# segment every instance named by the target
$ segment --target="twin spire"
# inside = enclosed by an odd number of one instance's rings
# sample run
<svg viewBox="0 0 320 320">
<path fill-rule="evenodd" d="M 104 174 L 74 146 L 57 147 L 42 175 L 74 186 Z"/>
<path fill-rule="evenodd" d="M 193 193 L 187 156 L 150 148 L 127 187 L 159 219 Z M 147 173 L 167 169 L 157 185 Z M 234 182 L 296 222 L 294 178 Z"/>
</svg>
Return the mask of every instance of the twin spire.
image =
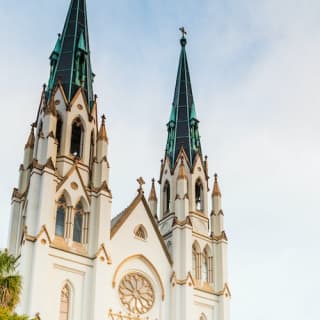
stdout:
<svg viewBox="0 0 320 320">
<path fill-rule="evenodd" d="M 59 82 L 62 86 L 69 102 L 79 88 L 83 88 L 90 110 L 94 102 L 93 87 L 93 82 L 94 76 L 91 67 L 86 2 L 85 0 L 71 0 L 66 20 L 64 26 L 62 34 L 59 34 L 55 47 L 50 57 L 50 76 L 46 94 L 49 99 L 53 89 Z M 186 33 L 184 28 L 180 28 L 183 37 L 180 39 L 181 49 L 176 84 L 169 123 L 167 124 L 168 130 L 168 136 L 166 148 L 166 156 L 169 158 L 172 169 L 177 160 L 180 150 L 183 148 L 189 163 L 192 165 L 197 154 L 202 158 L 199 130 L 192 90 L 185 46 L 186 47 L 187 41 L 185 37 Z"/>
<path fill-rule="evenodd" d="M 192 165 L 197 154 L 202 158 L 200 139 L 198 128 L 199 121 L 197 119 L 191 84 L 190 76 L 185 46 L 186 48 L 187 41 L 185 37 L 186 32 L 185 32 L 184 28 L 179 28 L 182 33 L 182 38 L 180 39 L 181 49 L 177 76 L 174 97 L 169 121 L 167 125 L 168 131 L 168 135 L 166 149 L 166 156 L 170 159 L 171 169 L 175 166 L 180 151 L 183 147 L 190 164 Z"/>
<path fill-rule="evenodd" d="M 59 34 L 55 47 L 50 57 L 50 75 L 47 92 L 49 98 L 54 87 L 60 82 L 63 88 L 69 102 L 70 101 L 78 89 L 82 86 L 89 106 L 91 108 L 94 100 L 92 84 L 94 76 L 91 67 L 87 17 L 86 1 L 84 0 L 71 0 L 69 9 L 62 34 Z"/>
</svg>

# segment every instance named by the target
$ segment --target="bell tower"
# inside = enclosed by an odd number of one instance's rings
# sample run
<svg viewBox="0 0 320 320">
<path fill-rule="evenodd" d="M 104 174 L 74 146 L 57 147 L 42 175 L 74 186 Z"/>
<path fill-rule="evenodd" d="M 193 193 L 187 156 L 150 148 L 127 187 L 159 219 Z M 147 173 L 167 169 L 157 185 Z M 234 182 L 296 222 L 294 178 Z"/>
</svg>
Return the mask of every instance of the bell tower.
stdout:
<svg viewBox="0 0 320 320">
<path fill-rule="evenodd" d="M 182 319 L 192 320 L 196 316 L 200 319 L 211 319 L 228 320 L 228 303 L 230 295 L 227 283 L 226 259 L 227 239 L 223 224 L 223 213 L 221 207 L 221 195 L 216 175 L 212 200 L 213 204 L 212 212 L 209 212 L 208 203 L 209 180 L 208 167 L 208 158 L 203 156 L 200 139 L 199 126 L 192 90 L 186 51 L 187 40 L 185 30 L 181 27 L 182 35 L 180 42 L 181 48 L 174 96 L 169 121 L 167 125 L 168 135 L 164 160 L 161 161 L 160 178 L 160 206 L 159 227 L 162 235 L 171 251 L 173 263 L 173 272 L 171 277 L 172 295 L 172 319 Z"/>
<path fill-rule="evenodd" d="M 14 189 L 12 197 L 12 208 L 9 238 L 9 251 L 19 258 L 19 267 L 23 280 L 23 290 L 19 311 L 33 316 L 38 312 L 43 319 L 100 319 L 107 312 L 97 293 L 107 295 L 105 285 L 96 279 L 106 275 L 106 266 L 111 262 L 108 250 L 110 239 L 110 222 L 112 195 L 109 185 L 108 140 L 104 115 L 99 123 L 97 112 L 97 97 L 93 93 L 94 74 L 91 67 L 86 0 L 71 0 L 63 31 L 59 36 L 50 58 L 50 74 L 48 84 L 43 89 L 39 108 L 24 150 L 24 160 L 20 167 L 19 186 Z M 69 306 L 62 306 L 61 302 L 67 295 L 78 307 L 73 309 Z"/>
</svg>

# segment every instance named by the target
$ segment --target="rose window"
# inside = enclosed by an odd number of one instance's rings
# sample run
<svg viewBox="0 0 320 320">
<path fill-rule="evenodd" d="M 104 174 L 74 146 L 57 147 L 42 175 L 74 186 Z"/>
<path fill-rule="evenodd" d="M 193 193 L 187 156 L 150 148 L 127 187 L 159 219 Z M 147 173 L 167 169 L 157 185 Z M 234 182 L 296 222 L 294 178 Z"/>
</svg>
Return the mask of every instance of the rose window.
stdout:
<svg viewBox="0 0 320 320">
<path fill-rule="evenodd" d="M 144 277 L 140 274 L 136 273 L 131 273 L 124 276 L 121 281 L 119 287 L 119 294 L 122 304 L 126 307 L 129 312 L 136 314 L 143 314 L 147 312 L 152 308 L 154 301 L 154 291 L 152 286 L 150 282 Z"/>
</svg>

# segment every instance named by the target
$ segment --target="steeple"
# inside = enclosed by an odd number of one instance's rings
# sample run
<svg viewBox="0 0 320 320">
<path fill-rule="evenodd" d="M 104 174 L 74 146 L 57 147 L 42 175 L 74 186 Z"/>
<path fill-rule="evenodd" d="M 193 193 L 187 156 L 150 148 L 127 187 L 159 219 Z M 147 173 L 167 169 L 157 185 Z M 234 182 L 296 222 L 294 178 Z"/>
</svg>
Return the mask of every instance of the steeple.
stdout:
<svg viewBox="0 0 320 320">
<path fill-rule="evenodd" d="M 202 157 L 199 131 L 198 130 L 198 125 L 199 121 L 197 119 L 191 84 L 190 76 L 185 46 L 186 48 L 187 41 L 185 37 L 186 32 L 185 32 L 184 28 L 180 28 L 183 37 L 180 39 L 181 49 L 177 76 L 174 97 L 169 121 L 167 125 L 168 131 L 168 135 L 166 149 L 166 156 L 170 158 L 171 169 L 175 164 L 182 146 L 191 165 L 192 165 L 197 153 Z"/>
<path fill-rule="evenodd" d="M 66 96 L 69 102 L 77 91 L 81 86 L 83 89 L 89 105 L 91 109 L 93 102 L 93 90 L 92 86 L 94 75 L 91 68 L 88 29 L 87 19 L 86 0 L 71 0 L 69 9 L 62 34 L 59 34 L 55 47 L 50 57 L 50 75 L 47 93 L 49 98 L 53 89 L 60 81 L 65 92 Z"/>
</svg>

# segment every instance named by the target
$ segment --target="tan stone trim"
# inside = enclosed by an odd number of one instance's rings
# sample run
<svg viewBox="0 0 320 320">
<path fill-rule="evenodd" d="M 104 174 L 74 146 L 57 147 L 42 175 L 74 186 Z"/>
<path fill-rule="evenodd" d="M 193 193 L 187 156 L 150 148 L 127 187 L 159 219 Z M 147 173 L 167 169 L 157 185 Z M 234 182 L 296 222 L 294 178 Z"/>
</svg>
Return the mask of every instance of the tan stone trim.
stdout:
<svg viewBox="0 0 320 320">
<path fill-rule="evenodd" d="M 194 286 L 195 284 L 193 277 L 191 273 L 192 272 L 188 272 L 188 273 L 185 279 L 180 280 L 176 278 L 176 274 L 174 271 L 170 279 L 172 286 L 179 285 L 183 286 L 184 285 Z"/>
<path fill-rule="evenodd" d="M 157 270 L 150 260 L 145 257 L 144 255 L 140 254 L 134 254 L 136 255 L 132 255 L 124 259 L 117 267 L 114 273 L 112 280 L 112 287 L 115 288 L 116 284 L 117 277 L 121 268 L 125 265 L 128 261 L 136 259 L 140 259 L 154 272 L 159 283 L 160 284 L 162 301 L 164 301 L 165 297 L 165 292 L 163 282 L 158 271 Z"/>
<path fill-rule="evenodd" d="M 85 95 L 84 90 L 81 86 L 76 92 L 72 99 L 71 98 L 70 105 L 70 111 L 73 106 L 75 102 L 81 93 L 85 105 L 85 109 L 86 109 L 89 122 L 91 122 L 93 118 L 89 111 L 89 108 L 87 99 Z"/>
<path fill-rule="evenodd" d="M 217 241 L 221 240 L 225 240 L 228 241 L 228 239 L 225 231 L 223 230 L 220 235 L 213 235 L 212 233 L 211 238 L 211 239 Z"/>
<path fill-rule="evenodd" d="M 209 219 L 205 214 L 205 213 L 198 211 L 191 211 L 189 213 L 191 216 L 195 216 L 201 218 L 202 221 L 208 222 L 209 220 Z"/>
<path fill-rule="evenodd" d="M 151 222 L 155 232 L 156 232 L 158 238 L 167 258 L 171 266 L 173 264 L 172 259 L 165 243 L 161 235 L 157 224 L 152 214 L 149 206 L 144 196 L 143 192 L 139 192 L 135 199 L 134 199 L 130 205 L 126 208 L 121 217 L 117 222 L 111 229 L 111 240 L 134 210 L 141 200 L 146 210 Z"/>
<path fill-rule="evenodd" d="M 104 244 L 101 244 L 100 247 L 96 253 L 95 256 L 97 258 L 99 257 L 101 253 L 103 253 L 106 259 L 107 263 L 108 264 L 112 264 L 112 260 L 110 254 L 108 253 Z"/>
<path fill-rule="evenodd" d="M 87 188 L 84 183 L 81 175 L 79 170 L 77 166 L 77 163 L 74 163 L 73 165 L 67 173 L 63 178 L 61 182 L 57 185 L 56 190 L 57 191 L 61 190 L 60 189 L 72 174 L 75 170 L 77 172 L 78 176 L 85 194 L 87 199 L 90 205 L 91 201 L 91 197 L 90 199 L 89 195 L 87 191 Z"/>
<path fill-rule="evenodd" d="M 49 243 L 50 244 L 52 243 L 51 239 L 47 230 L 46 225 L 43 225 L 40 230 L 39 233 L 35 236 L 29 235 L 28 233 L 28 229 L 26 225 L 24 227 L 24 236 L 25 240 L 33 242 L 37 242 L 40 237 L 44 232 L 46 236 Z"/>
<path fill-rule="evenodd" d="M 192 223 L 189 215 L 188 217 L 187 215 L 186 219 L 182 220 L 177 220 L 179 219 L 175 216 L 173 219 L 172 226 L 173 227 L 176 225 L 183 227 L 186 225 L 188 225 L 192 227 Z"/>
</svg>

